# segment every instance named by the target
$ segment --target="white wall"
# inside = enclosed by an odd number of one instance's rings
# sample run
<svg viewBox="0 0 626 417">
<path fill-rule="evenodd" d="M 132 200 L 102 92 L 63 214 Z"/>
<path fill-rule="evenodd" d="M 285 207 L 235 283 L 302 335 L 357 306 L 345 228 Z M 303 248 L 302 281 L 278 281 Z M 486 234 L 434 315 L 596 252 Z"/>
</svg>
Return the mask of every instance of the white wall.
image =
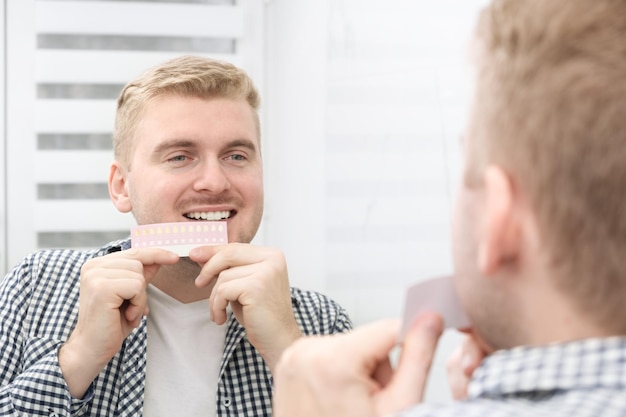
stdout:
<svg viewBox="0 0 626 417">
<path fill-rule="evenodd" d="M 286 0 L 272 0 L 266 6 L 265 81 L 265 93 L 262 106 L 265 114 L 264 149 L 267 194 L 266 199 L 266 243 L 283 249 L 287 256 L 290 276 L 294 284 L 324 290 L 326 285 L 325 240 L 325 228 L 326 224 L 324 183 L 326 88 L 328 1 Z"/>
<path fill-rule="evenodd" d="M 317 289 L 332 296 L 347 308 L 357 325 L 380 318 L 401 315 L 405 287 L 413 282 L 452 271 L 449 247 L 451 205 L 459 166 L 459 138 L 463 127 L 469 88 L 467 76 L 466 45 L 482 0 L 419 2 L 412 0 L 317 0 L 271 0 L 267 8 L 265 71 L 266 161 L 268 195 L 267 242 L 285 250 L 293 285 Z M 451 330 L 442 339 L 427 394 L 428 401 L 449 401 L 443 364 L 460 337 Z"/>
</svg>

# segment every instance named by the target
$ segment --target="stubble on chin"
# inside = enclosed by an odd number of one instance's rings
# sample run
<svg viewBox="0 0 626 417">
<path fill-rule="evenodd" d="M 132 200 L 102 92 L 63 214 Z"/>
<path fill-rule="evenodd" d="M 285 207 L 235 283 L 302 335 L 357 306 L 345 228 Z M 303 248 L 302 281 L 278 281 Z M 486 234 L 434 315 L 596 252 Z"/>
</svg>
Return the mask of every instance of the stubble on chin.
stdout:
<svg viewBox="0 0 626 417">
<path fill-rule="evenodd" d="M 165 276 L 167 276 L 171 279 L 188 282 L 191 281 L 195 281 L 201 270 L 200 265 L 187 257 L 181 257 L 177 263 L 173 265 L 164 265 L 160 267 Z"/>
</svg>

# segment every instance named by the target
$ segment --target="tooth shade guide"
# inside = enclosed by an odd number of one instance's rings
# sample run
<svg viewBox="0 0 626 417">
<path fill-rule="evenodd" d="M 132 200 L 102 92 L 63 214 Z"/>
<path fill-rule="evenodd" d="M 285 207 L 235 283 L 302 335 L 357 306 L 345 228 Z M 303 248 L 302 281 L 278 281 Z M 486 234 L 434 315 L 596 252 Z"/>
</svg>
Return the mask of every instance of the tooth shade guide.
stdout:
<svg viewBox="0 0 626 417">
<path fill-rule="evenodd" d="M 195 247 L 207 245 L 218 245 L 228 243 L 227 230 L 227 221 L 199 221 L 197 222 L 180 222 L 139 225 L 131 228 L 131 247 L 136 248 L 161 248 L 175 252 L 180 256 L 188 256 L 189 251 Z"/>
</svg>

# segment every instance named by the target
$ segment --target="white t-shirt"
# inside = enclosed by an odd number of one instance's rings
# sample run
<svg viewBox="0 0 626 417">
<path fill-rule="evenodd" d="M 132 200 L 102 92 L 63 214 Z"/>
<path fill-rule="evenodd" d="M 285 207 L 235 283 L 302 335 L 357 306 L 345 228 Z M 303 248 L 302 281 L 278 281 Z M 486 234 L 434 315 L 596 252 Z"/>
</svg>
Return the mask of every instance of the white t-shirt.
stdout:
<svg viewBox="0 0 626 417">
<path fill-rule="evenodd" d="M 180 302 L 149 284 L 148 291 L 150 313 L 147 319 L 147 353 L 146 378 L 143 415 L 147 417 L 173 416 L 198 417 L 216 416 L 216 391 L 226 332 L 226 325 L 219 326 L 211 321 L 208 300 L 203 300 L 186 304 Z"/>
</svg>

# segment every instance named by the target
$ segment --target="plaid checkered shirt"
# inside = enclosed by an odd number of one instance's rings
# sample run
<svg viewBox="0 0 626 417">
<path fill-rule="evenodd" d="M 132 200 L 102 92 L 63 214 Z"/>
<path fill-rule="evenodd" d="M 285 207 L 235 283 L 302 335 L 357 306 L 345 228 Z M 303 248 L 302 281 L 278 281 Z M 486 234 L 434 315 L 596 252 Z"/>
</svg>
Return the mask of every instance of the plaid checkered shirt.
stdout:
<svg viewBox="0 0 626 417">
<path fill-rule="evenodd" d="M 125 340 L 120 350 L 95 379 L 82 400 L 72 398 L 60 370 L 57 357 L 58 349 L 69 336 L 77 320 L 80 268 L 87 260 L 129 246 L 128 239 L 111 243 L 97 250 L 43 250 L 29 255 L 0 282 L 0 416 L 141 416 L 145 381 L 147 332 L 145 319 Z M 217 416 L 271 416 L 272 377 L 267 365 L 245 336 L 245 330 L 230 313 L 217 390 Z M 352 324 L 345 310 L 332 300 L 319 293 L 291 288 L 293 310 L 297 321 L 304 334 L 329 334 L 350 331 Z"/>
<path fill-rule="evenodd" d="M 441 406 L 419 405 L 403 413 L 397 417 L 450 417 L 454 416 L 473 417 L 519 417 L 523 416 L 550 417 L 626 417 L 626 337 L 611 337 L 602 339 L 590 339 L 538 347 L 522 347 L 497 352 L 486 358 L 473 375 L 469 388 L 469 396 L 467 400 Z"/>
</svg>

